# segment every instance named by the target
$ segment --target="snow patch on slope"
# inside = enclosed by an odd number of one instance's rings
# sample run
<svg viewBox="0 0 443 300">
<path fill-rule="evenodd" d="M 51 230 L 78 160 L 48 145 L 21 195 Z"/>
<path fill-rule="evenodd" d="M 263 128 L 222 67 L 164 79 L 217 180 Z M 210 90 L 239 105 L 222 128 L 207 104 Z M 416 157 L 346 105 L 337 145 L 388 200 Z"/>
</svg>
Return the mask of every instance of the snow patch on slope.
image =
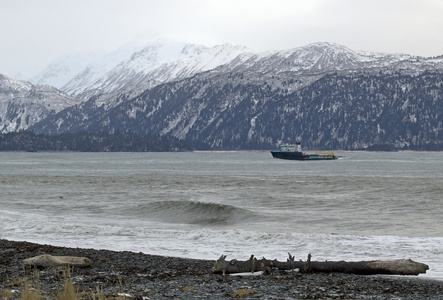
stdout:
<svg viewBox="0 0 443 300">
<path fill-rule="evenodd" d="M 81 73 L 63 87 L 63 90 L 69 94 L 86 98 L 103 93 L 119 92 L 130 87 L 134 87 L 147 82 L 152 82 L 151 86 L 162 83 L 189 77 L 201 72 L 207 71 L 229 62 L 239 55 L 244 53 L 249 50 L 242 46 L 235 46 L 228 44 L 220 45 L 212 47 L 208 47 L 201 45 L 189 44 L 185 42 L 171 39 L 157 39 L 119 62 L 112 64 L 112 68 L 100 69 L 97 64 L 89 66 Z M 94 72 L 93 76 L 89 75 Z M 115 58 L 114 62 L 118 62 Z M 111 64 L 104 64 L 108 66 Z"/>
<path fill-rule="evenodd" d="M 47 85 L 34 85 L 25 81 L 14 80 L 0 74 L 0 133 L 10 132 L 27 129 L 31 125 L 45 118 L 50 114 L 56 113 L 65 108 L 77 104 L 78 100 L 63 93 L 51 86 Z"/>
</svg>

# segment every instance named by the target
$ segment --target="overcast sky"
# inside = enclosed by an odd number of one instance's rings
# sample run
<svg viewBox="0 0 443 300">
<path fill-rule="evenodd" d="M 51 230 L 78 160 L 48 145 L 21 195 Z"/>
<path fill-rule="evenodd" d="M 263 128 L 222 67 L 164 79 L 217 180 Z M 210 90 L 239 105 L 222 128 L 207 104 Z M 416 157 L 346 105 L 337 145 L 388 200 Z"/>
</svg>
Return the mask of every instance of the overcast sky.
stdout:
<svg viewBox="0 0 443 300">
<path fill-rule="evenodd" d="M 256 50 L 280 50 L 298 47 L 314 42 L 331 42 L 341 44 L 353 50 L 404 53 L 423 56 L 443 55 L 443 0 L 0 0 L 0 73 L 13 78 L 30 76 L 53 60 L 67 53 L 101 50 L 110 51 L 140 36 L 147 39 L 162 36 L 174 37 L 191 42 L 211 45 L 225 43 L 240 44 Z"/>
</svg>

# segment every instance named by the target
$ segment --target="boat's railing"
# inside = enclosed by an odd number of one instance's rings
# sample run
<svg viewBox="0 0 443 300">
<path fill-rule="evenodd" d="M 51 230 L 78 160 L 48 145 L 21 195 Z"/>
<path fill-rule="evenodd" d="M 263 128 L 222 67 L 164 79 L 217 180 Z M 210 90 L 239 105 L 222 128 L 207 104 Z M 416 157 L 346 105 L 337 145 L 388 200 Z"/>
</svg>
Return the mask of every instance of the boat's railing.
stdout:
<svg viewBox="0 0 443 300">
<path fill-rule="evenodd" d="M 291 144 L 285 144 L 280 146 L 281 151 L 289 151 L 294 152 L 295 150 L 295 145 Z"/>
</svg>

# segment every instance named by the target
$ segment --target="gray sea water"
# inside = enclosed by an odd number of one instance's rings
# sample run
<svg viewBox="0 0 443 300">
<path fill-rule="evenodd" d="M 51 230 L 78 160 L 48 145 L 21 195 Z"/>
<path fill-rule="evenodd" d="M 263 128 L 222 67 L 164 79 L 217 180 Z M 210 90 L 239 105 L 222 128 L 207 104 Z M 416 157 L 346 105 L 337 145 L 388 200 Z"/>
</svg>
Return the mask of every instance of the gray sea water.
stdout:
<svg viewBox="0 0 443 300">
<path fill-rule="evenodd" d="M 315 260 L 363 260 L 409 258 L 429 265 L 430 269 L 425 276 L 443 280 L 443 152 L 335 152 L 343 158 L 333 161 L 290 161 L 273 159 L 268 151 L 240 151 L 234 152 L 140 153 L 50 153 L 0 152 L 0 239 L 23 240 L 56 245 L 132 251 L 172 256 L 214 259 L 225 253 L 231 259 L 247 259 L 251 254 L 285 260 L 288 252 L 303 260 L 310 252 Z"/>
</svg>

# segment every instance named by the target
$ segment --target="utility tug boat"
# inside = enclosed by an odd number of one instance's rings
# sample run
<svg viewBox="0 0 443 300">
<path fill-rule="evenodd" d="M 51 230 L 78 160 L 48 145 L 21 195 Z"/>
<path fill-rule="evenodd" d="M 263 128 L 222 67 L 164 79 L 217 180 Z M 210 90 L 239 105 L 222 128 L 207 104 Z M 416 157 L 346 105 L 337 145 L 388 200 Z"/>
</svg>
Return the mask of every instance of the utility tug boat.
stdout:
<svg viewBox="0 0 443 300">
<path fill-rule="evenodd" d="M 311 154 L 303 153 L 301 149 L 301 143 L 297 143 L 293 144 L 285 144 L 281 145 L 281 150 L 272 150 L 271 153 L 274 158 L 286 159 L 293 160 L 333 160 L 339 158 L 332 152 L 315 152 L 315 154 Z"/>
</svg>

